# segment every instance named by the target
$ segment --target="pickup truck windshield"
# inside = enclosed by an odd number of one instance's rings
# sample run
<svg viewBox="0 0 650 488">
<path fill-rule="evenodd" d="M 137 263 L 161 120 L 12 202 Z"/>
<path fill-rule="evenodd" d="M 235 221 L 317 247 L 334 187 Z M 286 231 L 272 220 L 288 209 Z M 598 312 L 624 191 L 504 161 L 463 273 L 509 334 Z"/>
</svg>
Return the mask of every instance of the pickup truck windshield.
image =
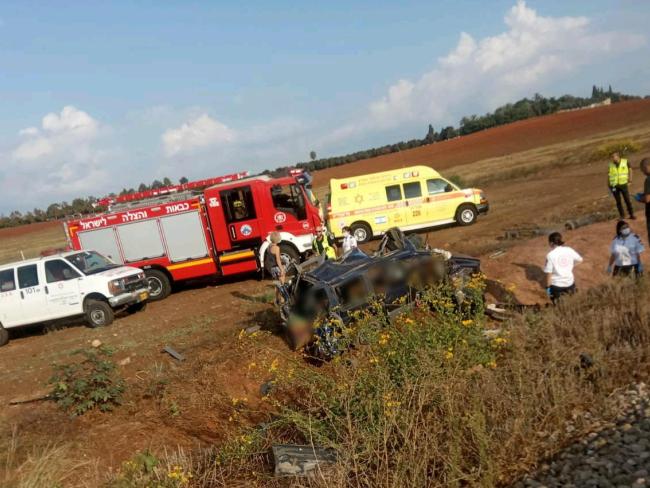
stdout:
<svg viewBox="0 0 650 488">
<path fill-rule="evenodd" d="M 94 251 L 84 251 L 66 257 L 65 259 L 71 263 L 82 272 L 86 275 L 90 275 L 118 267 L 120 266 L 112 262 L 100 254 Z"/>
</svg>

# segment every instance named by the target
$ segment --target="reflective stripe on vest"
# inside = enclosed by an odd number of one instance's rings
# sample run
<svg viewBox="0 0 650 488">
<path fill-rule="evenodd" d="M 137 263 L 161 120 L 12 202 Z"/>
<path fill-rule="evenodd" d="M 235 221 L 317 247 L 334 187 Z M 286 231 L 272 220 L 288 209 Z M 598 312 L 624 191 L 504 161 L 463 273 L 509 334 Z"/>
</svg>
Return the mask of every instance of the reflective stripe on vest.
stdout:
<svg viewBox="0 0 650 488">
<path fill-rule="evenodd" d="M 326 236 L 325 236 L 321 242 L 325 255 L 330 259 L 336 259 L 336 254 L 334 249 L 330 245 Z M 312 243 L 312 247 L 315 252 L 319 253 L 318 245 L 317 243 L 317 239 L 313 239 Z"/>
<path fill-rule="evenodd" d="M 617 166 L 612 162 L 609 163 L 609 183 L 610 187 L 618 186 L 627 184 L 629 179 L 629 170 L 628 163 L 627 159 L 621 159 L 619 165 Z"/>
</svg>

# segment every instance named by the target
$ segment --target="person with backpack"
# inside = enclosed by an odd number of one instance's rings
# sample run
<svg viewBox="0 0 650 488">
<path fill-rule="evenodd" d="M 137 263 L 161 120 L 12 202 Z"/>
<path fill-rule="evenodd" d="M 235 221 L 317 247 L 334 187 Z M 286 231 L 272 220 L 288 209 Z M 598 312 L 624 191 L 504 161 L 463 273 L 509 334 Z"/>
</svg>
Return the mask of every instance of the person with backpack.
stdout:
<svg viewBox="0 0 650 488">
<path fill-rule="evenodd" d="M 630 276 L 633 272 L 635 276 L 639 276 L 643 270 L 640 254 L 644 251 L 644 247 L 639 236 L 633 233 L 627 222 L 620 220 L 616 226 L 616 234 L 610 246 L 610 256 L 607 269 L 607 273 L 613 276 Z"/>
<path fill-rule="evenodd" d="M 550 234 L 548 239 L 551 250 L 547 255 L 544 270 L 547 276 L 547 293 L 553 304 L 557 304 L 560 297 L 566 294 L 572 294 L 576 292 L 575 279 L 573 272 L 574 266 L 583 262 L 583 258 L 572 248 L 565 245 L 562 236 L 559 232 L 554 232 Z"/>
</svg>

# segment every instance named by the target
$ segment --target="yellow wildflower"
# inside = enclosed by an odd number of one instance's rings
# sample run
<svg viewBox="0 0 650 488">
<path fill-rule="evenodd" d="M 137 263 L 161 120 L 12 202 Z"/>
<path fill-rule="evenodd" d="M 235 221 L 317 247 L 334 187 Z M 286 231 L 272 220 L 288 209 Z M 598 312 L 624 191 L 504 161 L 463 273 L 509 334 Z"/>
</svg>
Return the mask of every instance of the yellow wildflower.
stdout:
<svg viewBox="0 0 650 488">
<path fill-rule="evenodd" d="M 238 334 L 238 339 L 241 340 L 245 338 L 246 334 L 246 333 L 245 329 L 241 329 L 239 335 Z"/>
<path fill-rule="evenodd" d="M 445 356 L 444 356 L 446 360 L 451 360 L 454 356 L 453 352 L 449 351 L 446 351 Z"/>
<path fill-rule="evenodd" d="M 369 362 L 372 364 L 378 364 L 379 362 L 378 358 L 374 357 L 370 358 Z"/>
<path fill-rule="evenodd" d="M 380 336 L 378 343 L 383 346 L 387 344 L 390 338 L 390 334 L 388 333 L 382 333 Z"/>
<path fill-rule="evenodd" d="M 250 370 L 256 367 L 256 362 L 252 361 L 254 362 L 249 363 L 248 368 Z"/>
<path fill-rule="evenodd" d="M 493 369 L 495 369 L 497 366 L 496 361 L 493 360 L 489 362 L 485 365 Z"/>
<path fill-rule="evenodd" d="M 274 372 L 278 370 L 279 362 L 277 358 L 275 358 L 272 362 L 269 368 L 269 372 Z"/>
<path fill-rule="evenodd" d="M 473 324 L 473 320 L 469 319 L 465 320 L 464 320 L 461 322 L 463 326 L 469 327 L 470 326 Z"/>
</svg>

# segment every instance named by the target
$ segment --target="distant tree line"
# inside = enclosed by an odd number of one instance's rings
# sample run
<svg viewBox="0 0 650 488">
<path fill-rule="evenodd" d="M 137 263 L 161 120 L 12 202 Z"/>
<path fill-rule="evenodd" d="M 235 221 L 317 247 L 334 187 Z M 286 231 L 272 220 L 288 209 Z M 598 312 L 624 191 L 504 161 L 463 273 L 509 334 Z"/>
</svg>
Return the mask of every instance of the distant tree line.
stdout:
<svg viewBox="0 0 650 488">
<path fill-rule="evenodd" d="M 547 98 L 537 93 L 532 99 L 525 98 L 513 103 L 508 103 L 485 115 L 472 115 L 461 119 L 458 127 L 450 126 L 443 127 L 438 133 L 430 123 L 425 137 L 421 139 L 413 139 L 383 146 L 359 151 L 342 156 L 317 159 L 316 152 L 310 151 L 310 161 L 306 161 L 279 167 L 274 170 L 266 170 L 262 173 L 274 176 L 286 175 L 289 169 L 297 168 L 306 169 L 311 171 L 324 169 L 417 147 L 431 144 L 532 117 L 554 113 L 559 111 L 579 108 L 603 101 L 609 97 L 613 103 L 640 98 L 636 96 L 626 95 L 613 91 L 610 85 L 607 90 L 593 85 L 590 98 L 575 97 L 570 95 Z M 74 215 L 87 215 L 104 209 L 92 205 L 97 202 L 97 198 L 90 196 L 85 198 L 75 198 L 71 203 L 65 202 L 50 204 L 46 210 L 36 209 L 23 213 L 15 210 L 7 216 L 0 214 L 0 228 L 58 219 Z M 119 196 L 174 185 L 170 178 L 166 177 L 161 180 L 155 180 L 150 184 L 142 183 L 136 188 L 124 188 L 120 191 Z M 183 184 L 188 182 L 187 177 L 181 177 L 178 183 Z M 113 192 L 109 196 L 117 196 Z"/>
<path fill-rule="evenodd" d="M 37 208 L 26 212 L 13 211 L 8 215 L 0 214 L 0 228 L 12 227 L 20 225 L 63 219 L 64 218 L 77 215 L 87 215 L 104 210 L 104 208 L 97 206 L 98 197 L 89 196 L 85 198 L 76 198 L 69 202 L 63 202 L 50 204 L 45 210 Z M 128 189 L 124 188 L 119 194 L 120 196 L 137 192 L 174 185 L 170 178 L 166 177 L 161 181 L 156 179 L 149 185 L 142 183 L 139 185 L 137 190 L 132 188 Z M 183 184 L 188 182 L 187 177 L 181 177 L 178 184 Z M 118 196 L 114 193 L 107 195 L 113 197 Z"/>
<path fill-rule="evenodd" d="M 296 167 L 312 171 L 324 169 L 417 147 L 431 144 L 480 131 L 486 129 L 537 116 L 551 114 L 559 111 L 580 108 L 601 102 L 610 97 L 612 103 L 641 98 L 636 96 L 626 95 L 613 91 L 610 85 L 607 91 L 594 85 L 592 89 L 592 94 L 590 98 L 577 97 L 569 95 L 548 98 L 536 93 L 532 99 L 524 98 L 514 103 L 508 103 L 485 115 L 474 115 L 463 117 L 458 127 L 450 126 L 443 127 L 438 133 L 430 123 L 425 137 L 421 139 L 413 139 L 383 146 L 359 151 L 342 156 L 318 159 L 314 159 L 315 151 L 310 153 L 311 161 L 299 162 L 295 164 L 279 167 L 274 170 L 267 170 L 263 173 L 275 176 L 286 174 L 288 170 Z"/>
</svg>

